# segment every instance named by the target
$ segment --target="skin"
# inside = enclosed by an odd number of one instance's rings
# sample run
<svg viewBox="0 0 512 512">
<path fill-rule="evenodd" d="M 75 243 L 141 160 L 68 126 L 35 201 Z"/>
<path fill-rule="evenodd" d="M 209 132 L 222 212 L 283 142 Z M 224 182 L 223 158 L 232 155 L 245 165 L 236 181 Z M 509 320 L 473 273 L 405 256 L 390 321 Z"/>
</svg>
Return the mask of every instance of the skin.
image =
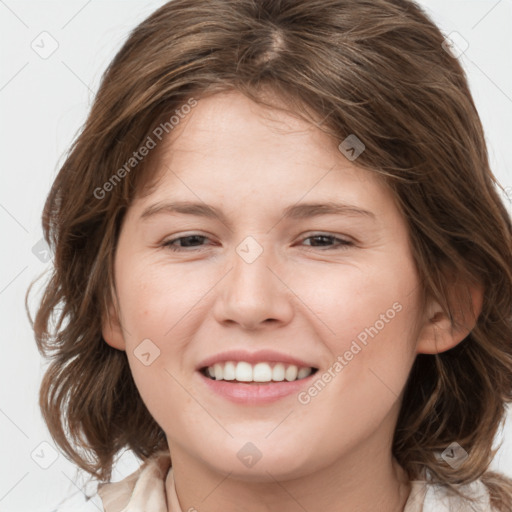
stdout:
<svg viewBox="0 0 512 512">
<path fill-rule="evenodd" d="M 137 198 L 128 210 L 122 226 L 115 259 L 116 303 L 110 310 L 110 320 L 103 319 L 103 334 L 107 344 L 126 352 L 133 376 L 145 405 L 166 434 L 173 463 L 176 490 L 183 512 L 192 507 L 202 512 L 231 511 L 341 511 L 392 511 L 403 510 L 411 485 L 390 451 L 405 384 L 416 354 L 442 352 L 458 344 L 468 332 L 454 329 L 435 301 L 421 309 L 419 283 L 406 224 L 389 191 L 375 176 L 347 159 L 337 148 L 338 143 L 314 126 L 281 111 L 264 109 L 236 91 L 202 98 L 159 147 L 159 180 L 149 195 Z M 266 405 L 235 404 L 209 391 L 194 369 L 204 358 L 229 349 L 274 349 L 315 363 L 320 375 L 350 348 L 352 341 L 397 302 L 402 308 L 308 404 L 299 403 L 296 393 Z M 341 201 L 372 212 L 376 216 L 327 215 L 303 219 L 283 219 L 283 209 L 295 203 Z M 204 202 L 223 210 L 228 224 L 215 219 L 167 212 L 140 219 L 142 212 L 152 204 L 174 200 Z M 262 254 L 250 265 L 235 250 L 250 235 L 264 248 Z M 143 339 L 150 339 L 161 354 L 147 367 L 133 353 Z M 249 440 L 261 451 L 261 460 L 247 468 L 236 455 Z M 178 253 L 162 245 L 167 241 L 192 234 L 208 237 L 193 240 Z M 352 245 L 337 245 L 336 240 L 307 238 L 319 233 L 352 241 Z M 482 297 L 473 289 L 474 308 L 479 309 Z"/>
</svg>

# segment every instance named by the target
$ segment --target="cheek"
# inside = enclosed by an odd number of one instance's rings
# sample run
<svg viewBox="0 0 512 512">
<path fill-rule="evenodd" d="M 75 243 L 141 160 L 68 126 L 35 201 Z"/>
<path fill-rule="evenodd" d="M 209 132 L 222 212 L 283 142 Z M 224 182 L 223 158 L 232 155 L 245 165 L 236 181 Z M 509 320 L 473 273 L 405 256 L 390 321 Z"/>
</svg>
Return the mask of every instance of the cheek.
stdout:
<svg viewBox="0 0 512 512">
<path fill-rule="evenodd" d="M 191 399 L 179 384 L 183 382 L 183 376 L 180 372 L 183 359 L 183 350 L 189 338 L 184 330 L 190 325 L 189 315 L 192 306 L 197 300 L 194 291 L 194 284 L 182 274 L 169 267 L 160 266 L 152 262 L 142 260 L 132 264 L 126 262 L 118 267 L 118 288 L 125 329 L 126 351 L 131 372 L 137 388 L 143 401 L 151 414 L 160 425 L 164 424 L 169 411 L 188 410 L 188 403 Z"/>
<path fill-rule="evenodd" d="M 125 332 L 126 350 L 132 374 L 142 398 L 152 413 L 158 411 L 160 402 L 183 407 L 183 401 L 189 399 L 177 383 L 188 377 L 190 361 L 186 360 L 187 348 L 196 330 L 207 314 L 205 296 L 212 285 L 212 276 L 191 267 L 186 270 L 145 260 L 135 261 L 126 259 L 117 267 L 118 271 L 116 275 Z"/>
<path fill-rule="evenodd" d="M 377 330 L 380 334 L 389 333 L 395 337 L 402 332 L 401 338 L 407 338 L 407 327 L 416 316 L 419 297 L 419 283 L 413 263 L 405 257 L 400 259 L 392 258 L 385 259 L 365 265 L 350 265 L 328 266 L 315 272 L 300 274 L 291 281 L 293 290 L 308 308 L 310 312 L 308 317 L 321 331 L 321 339 L 327 340 L 335 348 L 346 349 L 346 343 L 359 337 L 363 341 Z"/>
<path fill-rule="evenodd" d="M 127 333 L 131 344 L 139 342 L 141 337 L 154 339 L 159 344 L 165 341 L 177 327 L 180 318 L 184 317 L 193 310 L 194 306 L 207 291 L 207 280 L 202 278 L 197 271 L 178 269 L 152 262 L 142 260 L 133 265 L 119 265 L 118 269 L 119 295 L 121 299 L 121 308 Z"/>
<path fill-rule="evenodd" d="M 382 400 L 382 414 L 401 393 L 415 357 L 414 344 L 415 329 L 420 293 L 419 283 L 413 261 L 404 257 L 380 260 L 379 265 L 363 267 L 346 266 L 333 273 L 331 268 L 324 276 L 318 274 L 315 279 L 304 279 L 296 288 L 315 315 L 309 314 L 310 323 L 315 326 L 317 337 L 322 340 L 329 350 L 332 359 L 326 363 L 331 370 L 331 376 L 325 374 L 325 380 L 334 383 L 326 385 L 332 390 L 315 401 L 319 404 L 325 401 L 326 408 L 331 400 L 341 401 L 355 413 L 361 403 L 371 403 Z"/>
</svg>

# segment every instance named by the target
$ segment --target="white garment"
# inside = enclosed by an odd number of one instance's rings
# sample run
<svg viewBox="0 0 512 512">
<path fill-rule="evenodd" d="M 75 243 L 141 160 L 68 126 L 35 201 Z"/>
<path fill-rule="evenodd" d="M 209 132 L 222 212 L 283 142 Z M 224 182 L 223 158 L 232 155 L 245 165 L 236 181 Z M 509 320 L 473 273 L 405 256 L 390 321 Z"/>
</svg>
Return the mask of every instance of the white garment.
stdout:
<svg viewBox="0 0 512 512">
<path fill-rule="evenodd" d="M 404 512 L 496 512 L 491 508 L 489 492 L 487 488 L 481 480 L 477 480 L 463 486 L 459 486 L 458 490 L 466 496 L 476 499 L 472 502 L 461 498 L 448 488 L 438 484 L 430 484 L 423 480 L 411 481 L 412 487 Z"/>
<path fill-rule="evenodd" d="M 189 512 L 181 510 L 175 488 L 170 459 L 167 455 L 156 458 L 150 459 L 137 470 L 119 482 L 98 484 L 98 494 L 93 499 L 86 503 L 82 500 L 82 506 L 65 503 L 54 512 L 168 512 L 168 502 L 171 512 Z M 411 491 L 403 512 L 495 512 L 491 507 L 487 487 L 479 480 L 463 486 L 459 486 L 459 491 L 468 496 L 474 497 L 478 500 L 472 503 L 459 497 L 446 487 L 436 484 L 430 484 L 423 480 L 416 480 L 411 482 Z M 165 482 L 169 474 L 170 492 L 166 497 Z M 98 505 L 97 496 L 101 497 L 102 505 Z"/>
</svg>

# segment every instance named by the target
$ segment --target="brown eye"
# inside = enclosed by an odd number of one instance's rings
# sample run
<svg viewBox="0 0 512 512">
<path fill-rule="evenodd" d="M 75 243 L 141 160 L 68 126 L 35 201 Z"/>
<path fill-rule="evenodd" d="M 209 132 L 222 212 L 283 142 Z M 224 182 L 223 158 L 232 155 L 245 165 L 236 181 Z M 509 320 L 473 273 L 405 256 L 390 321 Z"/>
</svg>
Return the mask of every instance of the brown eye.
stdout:
<svg viewBox="0 0 512 512">
<path fill-rule="evenodd" d="M 186 248 L 193 249 L 201 246 L 201 241 L 209 239 L 205 236 L 201 235 L 189 235 L 185 236 L 172 239 L 167 241 L 162 244 L 163 247 L 167 247 L 174 251 L 180 251 L 188 249 Z M 178 245 L 177 242 L 181 242 L 181 245 Z"/>
<path fill-rule="evenodd" d="M 330 235 L 320 234 L 322 235 L 315 235 L 305 238 L 304 241 L 308 240 L 315 241 L 308 246 L 315 248 L 316 247 L 323 247 L 327 249 L 327 250 L 339 248 L 345 248 L 354 244 L 347 240 L 343 239 Z M 337 244 L 333 247 L 329 247 L 333 245 L 333 244 Z"/>
</svg>

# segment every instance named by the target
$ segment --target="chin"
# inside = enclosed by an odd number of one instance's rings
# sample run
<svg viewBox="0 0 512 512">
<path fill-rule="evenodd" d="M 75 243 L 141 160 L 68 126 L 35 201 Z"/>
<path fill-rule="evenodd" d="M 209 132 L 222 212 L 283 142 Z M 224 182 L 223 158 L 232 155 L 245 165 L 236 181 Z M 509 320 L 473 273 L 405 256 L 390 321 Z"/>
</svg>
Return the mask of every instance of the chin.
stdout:
<svg viewBox="0 0 512 512">
<path fill-rule="evenodd" d="M 282 443 L 256 442 L 245 441 L 241 442 L 237 440 L 223 449 L 212 451 L 204 455 L 203 461 L 214 471 L 227 475 L 236 480 L 251 482 L 267 482 L 275 480 L 289 480 L 305 476 L 311 472 L 314 462 L 307 453 L 301 452 L 297 444 L 283 448 Z M 245 439 L 251 438 L 247 435 Z"/>
</svg>

